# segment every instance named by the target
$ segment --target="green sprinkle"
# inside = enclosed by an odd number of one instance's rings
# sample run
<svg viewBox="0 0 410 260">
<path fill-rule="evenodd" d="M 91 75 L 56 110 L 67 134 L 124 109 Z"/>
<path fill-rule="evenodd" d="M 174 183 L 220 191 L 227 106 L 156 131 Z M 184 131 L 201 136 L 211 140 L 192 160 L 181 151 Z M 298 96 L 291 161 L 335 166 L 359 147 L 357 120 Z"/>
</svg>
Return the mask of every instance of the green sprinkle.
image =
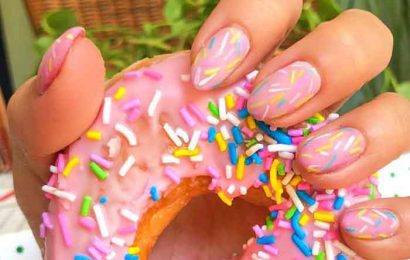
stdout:
<svg viewBox="0 0 410 260">
<path fill-rule="evenodd" d="M 217 118 L 219 118 L 219 110 L 217 106 L 211 101 L 208 104 L 208 108 L 209 110 L 212 114 L 214 116 Z"/>
<path fill-rule="evenodd" d="M 375 188 L 373 184 L 369 184 L 368 187 L 370 188 L 370 192 L 369 197 L 370 199 L 374 199 L 375 197 Z"/>
<path fill-rule="evenodd" d="M 296 206 L 293 205 L 285 214 L 285 219 L 290 220 L 293 216 L 297 209 Z"/>
<path fill-rule="evenodd" d="M 252 146 L 257 143 L 257 140 L 254 138 L 245 143 L 246 148 L 248 148 Z"/>
<path fill-rule="evenodd" d="M 266 216 L 266 226 L 268 230 L 271 230 L 273 227 L 273 223 L 270 217 L 271 216 Z"/>
<path fill-rule="evenodd" d="M 311 124 L 315 124 L 319 123 L 320 119 L 319 121 L 319 118 L 315 117 L 311 117 L 307 119 L 306 122 Z"/>
<path fill-rule="evenodd" d="M 315 260 L 324 260 L 325 258 L 325 253 L 322 251 L 320 252 L 319 253 L 315 258 Z"/>
<path fill-rule="evenodd" d="M 16 248 L 16 252 L 19 254 L 22 254 L 24 251 L 24 247 L 23 246 L 19 246 Z"/>
<path fill-rule="evenodd" d="M 90 168 L 92 172 L 96 175 L 98 179 L 103 180 L 107 179 L 108 175 L 108 173 L 102 169 L 99 165 L 94 162 L 91 162 L 89 165 Z"/>
<path fill-rule="evenodd" d="M 90 207 L 92 202 L 92 198 L 89 196 L 84 196 L 82 202 L 80 213 L 81 216 L 88 216 Z"/>
<path fill-rule="evenodd" d="M 284 163 L 280 162 L 280 164 L 278 166 L 278 175 L 280 176 L 284 176 L 285 174 L 285 167 Z"/>
<path fill-rule="evenodd" d="M 303 135 L 304 137 L 305 135 L 305 137 L 309 135 L 310 134 L 310 130 L 308 129 L 303 129 L 303 133 L 302 131 Z"/>
<path fill-rule="evenodd" d="M 395 177 L 395 173 L 393 171 L 391 174 L 390 172 L 390 177 L 394 178 Z"/>
</svg>

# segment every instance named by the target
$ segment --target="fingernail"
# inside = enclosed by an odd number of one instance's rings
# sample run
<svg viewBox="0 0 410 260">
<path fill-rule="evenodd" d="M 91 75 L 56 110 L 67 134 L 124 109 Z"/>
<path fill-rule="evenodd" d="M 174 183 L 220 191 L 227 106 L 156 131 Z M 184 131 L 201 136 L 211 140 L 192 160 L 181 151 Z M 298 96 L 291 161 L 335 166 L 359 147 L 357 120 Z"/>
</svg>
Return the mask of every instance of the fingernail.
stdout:
<svg viewBox="0 0 410 260">
<path fill-rule="evenodd" d="M 66 57 L 74 43 L 77 38 L 85 36 L 85 32 L 84 28 L 80 27 L 75 27 L 68 30 L 59 37 L 47 51 L 43 57 L 39 67 L 38 74 L 38 84 L 39 93 L 42 94 L 46 91 L 58 75 L 64 62 Z"/>
<path fill-rule="evenodd" d="M 399 220 L 397 216 L 391 211 L 386 209 L 364 208 L 358 208 L 360 209 L 349 210 L 345 212 L 342 218 L 341 225 L 345 232 L 353 237 L 366 240 L 381 239 L 387 238 L 393 236 L 397 230 L 399 226 Z"/>
<path fill-rule="evenodd" d="M 248 102 L 248 110 L 256 119 L 264 121 L 269 121 L 269 119 L 273 119 L 292 112 L 312 98 L 320 89 L 321 80 L 319 75 L 315 68 L 309 63 L 301 61 L 297 61 L 273 73 L 260 83 L 252 92 Z"/>
<path fill-rule="evenodd" d="M 334 171 L 358 159 L 365 149 L 366 143 L 365 139 L 362 133 L 356 129 L 348 127 L 336 129 L 320 135 L 311 137 L 302 143 L 300 147 L 297 159 L 299 164 L 305 168 L 308 172 L 315 173 L 322 173 Z"/>
<path fill-rule="evenodd" d="M 218 87 L 240 64 L 246 56 L 250 48 L 250 42 L 248 37 L 244 31 L 238 27 L 227 27 L 220 30 L 208 40 L 208 41 L 200 50 L 194 60 L 192 67 L 191 74 L 194 86 L 199 89 L 204 90 L 212 89 Z"/>
</svg>

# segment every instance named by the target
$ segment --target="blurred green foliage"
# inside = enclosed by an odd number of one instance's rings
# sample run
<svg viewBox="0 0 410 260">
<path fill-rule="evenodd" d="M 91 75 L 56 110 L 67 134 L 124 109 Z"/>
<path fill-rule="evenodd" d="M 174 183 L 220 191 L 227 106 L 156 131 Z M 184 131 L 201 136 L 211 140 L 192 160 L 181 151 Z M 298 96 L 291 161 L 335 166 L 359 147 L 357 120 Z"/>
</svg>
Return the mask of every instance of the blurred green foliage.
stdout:
<svg viewBox="0 0 410 260">
<path fill-rule="evenodd" d="M 106 63 L 107 73 L 107 78 L 111 77 L 137 60 L 144 58 L 185 49 L 189 49 L 200 27 L 217 4 L 219 0 L 167 0 L 164 6 L 163 13 L 163 20 L 158 22 L 146 22 L 139 31 L 115 26 L 105 26 L 98 28 L 87 28 L 87 35 L 100 49 Z M 407 51 L 410 44 L 409 30 L 410 26 L 410 0 L 306 0 L 303 9 L 300 20 L 285 43 L 285 47 L 301 38 L 314 29 L 321 23 L 337 16 L 342 10 L 350 8 L 359 8 L 368 10 L 379 16 L 391 29 L 395 37 L 395 49 L 391 66 L 365 86 L 344 105 L 340 112 L 345 112 L 372 99 L 379 94 L 386 91 L 395 91 L 410 98 L 410 81 L 410 75 L 407 71 L 410 64 L 410 52 Z M 43 55 L 55 39 L 67 29 L 79 24 L 74 12 L 66 9 L 49 12 L 42 18 L 41 27 L 44 34 L 37 39 L 35 47 L 39 55 Z M 398 84 L 398 79 L 403 82 Z"/>
</svg>

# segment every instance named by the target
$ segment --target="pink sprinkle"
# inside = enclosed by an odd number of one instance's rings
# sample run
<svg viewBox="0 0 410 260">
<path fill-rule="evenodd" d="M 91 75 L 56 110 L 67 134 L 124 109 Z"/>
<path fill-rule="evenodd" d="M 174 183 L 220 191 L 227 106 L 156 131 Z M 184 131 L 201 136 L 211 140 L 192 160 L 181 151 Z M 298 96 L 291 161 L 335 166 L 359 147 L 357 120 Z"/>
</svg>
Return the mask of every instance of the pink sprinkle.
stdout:
<svg viewBox="0 0 410 260">
<path fill-rule="evenodd" d="M 289 129 L 288 131 L 288 135 L 292 137 L 298 137 L 303 136 L 303 130 L 305 129 L 301 128 L 297 128 L 299 129 Z"/>
<path fill-rule="evenodd" d="M 257 237 L 261 237 L 264 236 L 263 230 L 261 229 L 259 225 L 254 225 L 252 228 L 255 233 Z"/>
<path fill-rule="evenodd" d="M 164 170 L 164 174 L 168 177 L 175 183 L 180 183 L 181 179 L 172 168 L 168 167 L 165 167 Z"/>
<path fill-rule="evenodd" d="M 152 70 L 145 70 L 143 71 L 143 75 L 144 75 L 152 79 L 156 80 L 160 80 L 162 78 L 162 74 L 156 71 Z"/>
<path fill-rule="evenodd" d="M 252 82 L 247 81 L 244 85 L 244 88 L 249 91 L 252 91 L 253 87 L 254 86 L 250 83 Z"/>
<path fill-rule="evenodd" d="M 320 201 L 327 200 L 332 200 L 336 198 L 336 195 L 332 193 L 333 194 L 320 194 L 316 195 L 315 199 L 320 202 Z"/>
<path fill-rule="evenodd" d="M 188 107 L 189 111 L 193 113 L 197 118 L 200 122 L 204 122 L 206 121 L 206 117 L 205 116 L 199 108 L 195 105 L 191 103 L 192 104 L 188 104 Z"/>
<path fill-rule="evenodd" d="M 249 137 L 251 138 L 252 136 L 253 138 L 254 132 L 247 127 L 245 126 L 243 126 L 241 130 L 241 131 Z"/>
<path fill-rule="evenodd" d="M 279 227 L 290 230 L 292 229 L 291 224 L 289 221 L 281 220 L 279 220 L 277 226 L 278 224 L 278 228 Z"/>
<path fill-rule="evenodd" d="M 62 173 L 65 167 L 65 160 L 64 155 L 60 153 L 59 155 L 58 153 L 57 160 L 56 164 L 58 173 Z"/>
<path fill-rule="evenodd" d="M 142 72 L 140 71 L 127 71 L 129 72 L 125 72 L 123 77 L 125 78 L 123 79 L 129 79 L 138 78 L 142 76 Z"/>
<path fill-rule="evenodd" d="M 258 179 L 256 180 L 255 181 L 253 187 L 256 188 L 258 188 L 262 186 L 264 184 Z"/>
<path fill-rule="evenodd" d="M 128 110 L 135 108 L 139 108 L 141 105 L 140 99 L 133 99 L 131 100 L 123 105 L 122 104 L 121 110 L 125 111 Z"/>
<path fill-rule="evenodd" d="M 90 217 L 80 217 L 79 220 L 79 224 L 85 228 L 89 230 L 94 230 L 94 229 L 96 225 L 96 223 L 94 219 Z"/>
<path fill-rule="evenodd" d="M 213 178 L 211 181 L 211 182 L 208 187 L 209 190 L 215 190 L 216 186 L 217 186 L 218 180 Z"/>
<path fill-rule="evenodd" d="M 265 148 L 261 149 L 263 150 L 258 151 L 258 155 L 263 159 L 264 159 L 271 155 L 271 153 Z"/>
<path fill-rule="evenodd" d="M 263 247 L 265 251 L 272 255 L 277 256 L 279 252 L 280 251 L 276 248 L 270 245 L 264 245 Z"/>
<path fill-rule="evenodd" d="M 90 159 L 106 169 L 108 169 L 112 168 L 113 164 L 113 162 L 109 160 L 105 159 L 102 157 L 96 154 L 91 154 L 90 157 Z"/>
<path fill-rule="evenodd" d="M 292 138 L 292 143 L 295 145 L 297 145 L 301 143 L 304 139 L 304 137 L 302 136 L 298 137 L 292 137 L 291 140 Z"/>
<path fill-rule="evenodd" d="M 319 207 L 320 209 L 329 210 L 329 211 L 333 210 L 333 201 L 327 200 L 325 201 L 320 201 L 319 203 Z"/>
<path fill-rule="evenodd" d="M 306 191 L 310 191 L 311 187 L 311 185 L 307 182 L 301 182 L 303 183 L 298 184 L 297 189 L 300 190 Z"/>
<path fill-rule="evenodd" d="M 311 130 L 314 131 L 316 131 L 325 126 L 327 123 L 328 122 L 325 121 L 321 122 L 317 124 L 311 126 Z"/>
<path fill-rule="evenodd" d="M 118 231 L 118 233 L 122 235 L 126 235 L 131 233 L 135 233 L 135 232 L 137 229 L 136 225 L 128 225 L 130 226 L 121 227 Z"/>
<path fill-rule="evenodd" d="M 56 174 L 55 174 L 51 175 L 51 176 L 47 184 L 49 186 L 55 187 L 54 186 L 56 185 L 57 181 L 57 179 L 58 179 Z M 46 193 L 44 194 L 46 198 L 51 200 L 52 199 L 55 197 L 53 195 L 49 193 Z"/>
<path fill-rule="evenodd" d="M 93 258 L 94 259 L 101 260 L 103 257 L 97 249 L 93 247 L 89 247 L 88 250 L 88 251 Z"/>
<path fill-rule="evenodd" d="M 95 236 L 92 243 L 96 249 L 105 255 L 107 255 L 111 253 L 112 251 L 111 247 L 105 243 L 105 242 L 101 240 L 96 237 Z"/>
<path fill-rule="evenodd" d="M 337 238 L 337 235 L 335 231 L 327 231 L 324 237 L 322 238 L 325 240 L 333 240 Z"/>
<path fill-rule="evenodd" d="M 70 247 L 73 243 L 71 235 L 68 227 L 67 222 L 66 216 L 62 213 L 59 213 L 58 216 L 59 223 L 61 232 L 66 246 Z"/>
<path fill-rule="evenodd" d="M 200 139 L 204 141 L 206 141 L 208 138 L 208 133 L 205 131 L 201 131 Z"/>
<path fill-rule="evenodd" d="M 285 161 L 285 172 L 289 172 L 292 171 L 292 160 L 288 159 L 286 160 Z"/>
<path fill-rule="evenodd" d="M 42 219 L 44 226 L 48 228 L 49 229 L 53 229 L 53 226 L 50 218 L 48 213 L 47 212 L 43 212 L 42 215 Z"/>
<path fill-rule="evenodd" d="M 135 109 L 132 109 L 130 113 L 129 113 L 127 117 L 127 121 L 131 123 L 135 122 L 140 116 L 141 114 L 141 110 L 137 108 L 133 108 Z"/>
<path fill-rule="evenodd" d="M 370 183 L 375 184 L 373 185 L 378 185 L 378 181 L 374 176 L 370 176 L 369 179 Z"/>
<path fill-rule="evenodd" d="M 213 178 L 218 179 L 220 178 L 220 174 L 218 170 L 219 169 L 213 168 L 215 167 L 208 166 L 207 169 L 208 172 Z"/>
<path fill-rule="evenodd" d="M 42 222 L 40 225 L 40 238 L 43 238 L 44 239 L 46 235 L 46 228 L 44 224 Z"/>
<path fill-rule="evenodd" d="M 238 110 L 239 110 L 243 109 L 246 105 L 246 99 L 244 97 L 240 96 L 238 96 L 236 100 L 236 107 L 234 107 Z"/>
<path fill-rule="evenodd" d="M 278 222 L 284 219 L 284 211 L 279 211 L 275 220 L 275 223 L 274 223 L 276 227 L 278 224 Z"/>
<path fill-rule="evenodd" d="M 276 204 L 269 207 L 269 211 L 281 210 L 285 210 L 289 209 L 292 205 L 293 204 L 289 201 L 285 201 L 280 204 Z"/>
<path fill-rule="evenodd" d="M 352 205 L 363 202 L 369 201 L 369 196 L 357 196 L 359 197 L 355 197 L 351 199 L 351 203 Z"/>
<path fill-rule="evenodd" d="M 196 123 L 194 119 L 188 111 L 189 110 L 185 107 L 182 107 L 179 111 L 180 115 L 187 125 L 192 128 L 193 127 L 194 127 Z"/>
<path fill-rule="evenodd" d="M 266 170 L 270 170 L 272 164 L 273 158 L 274 157 L 269 157 L 267 158 L 266 158 L 264 163 L 265 169 Z"/>
<path fill-rule="evenodd" d="M 366 188 L 356 188 L 352 190 L 353 195 L 355 196 L 366 195 L 366 196 L 370 194 L 370 189 Z"/>
</svg>

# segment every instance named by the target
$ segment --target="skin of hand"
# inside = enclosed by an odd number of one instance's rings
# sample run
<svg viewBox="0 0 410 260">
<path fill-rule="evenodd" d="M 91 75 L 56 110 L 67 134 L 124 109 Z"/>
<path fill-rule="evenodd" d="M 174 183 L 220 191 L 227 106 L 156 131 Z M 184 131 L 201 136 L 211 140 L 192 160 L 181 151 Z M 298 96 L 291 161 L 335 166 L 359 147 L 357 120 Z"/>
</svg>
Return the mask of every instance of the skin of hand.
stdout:
<svg viewBox="0 0 410 260">
<path fill-rule="evenodd" d="M 391 59 L 392 45 L 392 35 L 386 26 L 372 14 L 358 10 L 348 10 L 333 20 L 322 24 L 314 31 L 264 64 L 255 80 L 255 85 L 248 103 L 248 109 L 254 117 L 276 126 L 285 127 L 295 124 L 319 112 L 327 114 L 335 110 L 364 84 L 383 70 Z M 55 160 L 55 154 L 76 140 L 88 127 L 96 117 L 104 95 L 104 63 L 97 48 L 78 30 L 72 46 L 65 46 L 67 53 L 60 63 L 61 68 L 49 77 L 33 77 L 20 87 L 9 102 L 8 109 L 13 155 L 13 171 L 17 199 L 39 243 L 44 248 L 38 232 L 41 212 L 47 209 L 48 203 L 40 189 L 49 179 L 49 165 Z M 296 167 L 306 180 L 318 187 L 335 188 L 347 186 L 365 178 L 410 148 L 410 103 L 396 94 L 387 93 L 339 118 L 317 131 L 298 146 L 299 154 L 307 154 L 296 158 Z M 237 0 L 222 0 L 202 27 L 196 38 L 192 48 L 192 79 L 195 87 L 205 90 L 231 84 L 252 70 L 281 43 L 298 19 L 302 8 L 302 0 L 261 0 L 257 1 Z M 206 196 L 196 199 L 182 211 L 175 221 L 164 232 L 152 253 L 152 259 L 160 259 L 164 256 L 188 257 L 194 252 L 202 251 L 207 258 L 227 257 L 230 253 L 241 250 L 241 244 L 251 236 L 249 227 L 255 223 L 262 222 L 266 212 L 261 208 L 240 200 L 231 208 L 225 208 L 213 197 Z M 367 259 L 401 259 L 410 257 L 408 243 L 410 236 L 410 198 L 380 199 L 355 205 L 344 214 L 340 223 L 340 229 L 345 242 L 360 255 Z M 396 216 L 394 223 L 382 230 L 373 230 L 372 234 L 364 238 L 350 231 L 349 227 L 362 227 L 363 223 L 354 222 L 355 209 L 372 211 L 383 209 Z M 335 158 L 329 166 L 323 154 L 310 155 L 323 145 L 333 149 L 324 151 Z M 238 214 L 246 217 L 239 223 L 225 216 Z"/>
</svg>

